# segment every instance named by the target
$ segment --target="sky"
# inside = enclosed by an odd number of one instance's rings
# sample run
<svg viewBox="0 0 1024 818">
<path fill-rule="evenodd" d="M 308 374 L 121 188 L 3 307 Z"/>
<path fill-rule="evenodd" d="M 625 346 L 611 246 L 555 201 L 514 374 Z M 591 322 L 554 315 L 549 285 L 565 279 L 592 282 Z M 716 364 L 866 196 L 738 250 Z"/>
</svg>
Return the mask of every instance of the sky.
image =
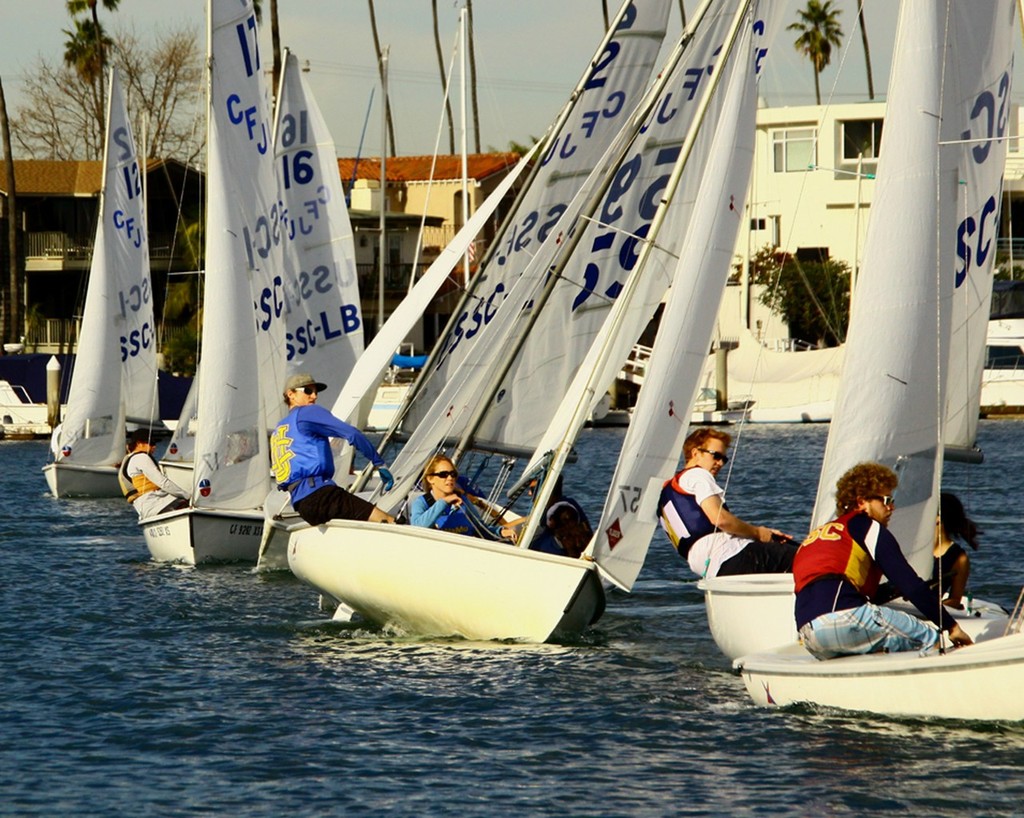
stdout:
<svg viewBox="0 0 1024 818">
<path fill-rule="evenodd" d="M 511 140 L 525 144 L 544 133 L 582 74 L 603 35 L 602 0 L 474 0 L 481 149 L 505 150 Z M 334 137 L 339 156 L 356 156 L 363 138 L 362 155 L 379 155 L 381 142 L 380 94 L 367 0 L 278 0 L 281 39 L 308 67 L 313 90 Z M 399 155 L 431 155 L 437 144 L 443 97 L 434 43 L 430 0 L 376 0 L 377 25 L 382 45 L 390 48 L 389 86 Z M 41 58 L 59 62 L 69 21 L 64 0 L 1 0 L 0 72 L 11 116 L 22 102 L 21 84 Z M 813 76 L 809 62 L 792 48 L 796 33 L 784 30 L 807 0 L 770 0 L 784 9 L 781 29 L 762 84 L 762 95 L 769 106 L 813 104 Z M 149 33 L 182 25 L 194 27 L 197 38 L 205 39 L 205 0 L 122 0 L 117 13 L 100 11 L 101 20 L 109 29 L 132 28 L 144 41 Z M 843 47 L 821 77 L 822 96 L 842 103 L 867 99 L 866 74 L 854 0 L 835 0 L 845 35 Z M 864 0 L 877 99 L 884 99 L 896 19 L 896 0 Z M 438 0 L 442 52 L 447 66 L 453 53 L 461 1 Z M 673 0 L 668 36 L 674 40 L 681 28 L 678 0 Z M 270 53 L 268 19 L 263 26 L 264 55 Z M 448 152 L 446 130 L 440 141 L 441 152 Z M 699 0 L 684 0 L 691 15 Z M 618 0 L 607 0 L 613 14 Z M 458 117 L 458 97 L 452 103 Z"/>
</svg>

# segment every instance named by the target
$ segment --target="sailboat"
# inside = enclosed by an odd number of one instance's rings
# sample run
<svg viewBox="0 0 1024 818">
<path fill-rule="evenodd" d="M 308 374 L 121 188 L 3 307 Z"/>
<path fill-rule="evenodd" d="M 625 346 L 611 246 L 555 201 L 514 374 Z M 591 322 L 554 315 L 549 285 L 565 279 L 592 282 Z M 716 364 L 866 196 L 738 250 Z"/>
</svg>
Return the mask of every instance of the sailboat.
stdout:
<svg viewBox="0 0 1024 818">
<path fill-rule="evenodd" d="M 948 80 L 943 93 L 963 95 L 953 103 L 922 96 L 933 86 L 919 83 L 908 105 L 924 110 L 937 110 L 942 103 L 945 115 L 941 140 L 918 124 L 919 137 L 893 101 L 912 93 L 894 69 L 884 145 L 891 157 L 880 166 L 865 255 L 854 299 L 854 310 L 870 310 L 873 318 L 863 333 L 886 343 L 871 352 L 878 359 L 937 372 L 937 362 L 911 360 L 909 351 L 942 342 L 941 421 L 932 416 L 941 436 L 939 460 L 980 461 L 976 444 L 982 372 L 995 257 L 993 240 L 1006 147 L 1005 140 L 972 144 L 964 134 L 976 134 L 981 128 L 974 105 L 987 105 L 984 89 L 1004 82 L 1005 66 L 994 55 L 986 66 L 968 64 L 972 58 L 965 52 L 954 83 Z M 915 543 L 920 552 L 915 569 L 930 576 L 931 543 L 938 500 L 909 481 L 939 479 L 942 466 L 928 467 L 923 478 L 904 473 L 905 465 L 919 461 L 906 455 L 908 443 L 896 443 L 896 428 L 918 429 L 916 446 L 926 447 L 925 408 L 940 399 L 930 393 L 912 399 L 901 393 L 891 406 L 880 407 L 875 397 L 844 423 L 833 421 L 829 436 L 829 452 L 821 474 L 812 528 L 832 518 L 835 481 L 858 458 L 900 464 L 901 502 L 892 524 L 900 543 Z M 796 642 L 792 577 L 788 573 L 704 578 L 697 585 L 704 593 L 709 627 L 716 643 L 729 659 Z M 935 244 L 935 230 L 954 238 L 942 259 L 948 269 L 957 269 L 957 276 L 944 304 L 942 334 L 935 333 L 935 310 L 925 304 L 922 320 L 931 324 L 912 326 L 904 303 L 919 303 L 924 292 L 937 299 L 934 281 L 912 282 L 901 272 L 911 261 L 895 259 L 891 246 L 907 247 L 907 213 L 922 213 L 924 191 L 913 192 L 900 158 L 915 151 L 951 162 L 957 150 L 962 183 L 953 195 L 946 191 L 927 218 L 933 233 L 918 242 Z M 1005 626 L 1006 612 L 994 602 L 976 599 L 970 612 L 952 612 L 972 637 Z M 848 374 L 867 364 L 844 363 L 842 387 L 847 401 L 858 405 L 876 387 L 863 384 L 847 385 Z M 881 323 L 881 304 L 897 312 L 891 317 L 892 329 Z M 917 270 L 926 257 L 914 248 L 908 254 Z M 918 140 L 914 148 L 906 148 L 900 140 L 906 132 Z M 851 341 L 863 344 L 851 328 L 843 357 L 848 358 Z M 881 232 L 883 221 L 902 231 L 894 237 Z M 1012 55 L 1012 45 L 1001 39 L 1001 54 Z M 922 393 L 931 387 L 918 378 L 914 382 Z M 903 529 L 910 518 L 916 519 L 916 530 Z M 941 80 L 942 63 L 930 67 Z M 935 277 L 934 265 L 920 274 Z M 982 138 L 1001 136 L 983 129 Z M 909 508 L 910 494 L 921 499 Z M 881 291 L 872 303 L 871 287 Z M 908 294 L 899 299 L 896 284 Z"/>
<path fill-rule="evenodd" d="M 398 434 L 414 397 L 430 403 L 435 394 L 423 385 L 445 383 L 454 347 L 451 338 L 462 339 L 466 348 L 486 338 L 492 317 L 504 308 L 504 296 L 522 273 L 538 238 L 532 236 L 542 213 L 545 225 L 539 236 L 551 231 L 579 182 L 589 174 L 644 91 L 665 34 L 670 5 L 666 0 L 625 1 L 600 44 L 589 66 L 543 140 L 532 148 L 472 215 L 394 311 L 356 363 L 330 409 L 333 414 L 360 428 L 364 426 L 363 408 L 376 389 L 395 352 L 459 262 L 464 260 L 467 248 L 519 183 L 522 187 L 492 247 L 508 247 L 501 251 L 490 250 L 482 260 L 481 268 L 454 314 L 443 342 L 432 352 L 423 374 L 406 397 L 402 408 L 394 417 L 381 445 L 382 451 Z M 287 516 L 269 503 L 262 552 L 284 555 L 288 536 L 304 526 L 302 521 Z M 280 564 L 276 557 L 267 563 Z M 528 172 L 526 183 L 519 181 Z"/>
<path fill-rule="evenodd" d="M 212 561 L 256 561 L 263 527 L 262 503 L 269 489 L 269 428 L 280 413 L 280 395 L 284 379 L 285 289 L 280 250 L 289 215 L 282 213 L 275 174 L 268 88 L 261 65 L 253 3 L 234 0 L 208 0 L 209 108 L 206 262 L 201 356 L 198 369 L 198 417 L 190 507 L 139 521 L 153 559 L 196 564 Z"/>
<path fill-rule="evenodd" d="M 726 168 L 736 155 L 731 139 L 716 140 L 716 129 L 729 130 L 724 118 L 736 116 L 732 101 L 740 94 L 753 115 L 754 94 L 749 91 L 765 54 L 763 4 L 748 2 L 707 2 L 684 34 L 685 47 L 677 50 L 629 124 L 566 209 L 566 226 L 538 246 L 533 260 L 508 292 L 506 303 L 526 308 L 499 311 L 492 317 L 488 347 L 476 344 L 427 410 L 393 465 L 399 490 L 376 500 L 396 507 L 410 491 L 425 460 L 447 443 L 459 464 L 470 462 L 470 451 L 514 453 L 524 450 L 531 457 L 512 487 L 512 494 L 536 476 L 540 483 L 533 509 L 544 508 L 580 430 L 612 380 L 676 273 L 689 274 L 692 265 L 677 258 L 681 237 L 720 186 L 701 184 L 706 167 Z M 619 539 L 615 525 L 599 533 L 580 560 L 532 551 L 526 547 L 541 526 L 541 513 L 532 513 L 522 530 L 519 547 L 434 530 L 336 521 L 292 534 L 288 561 L 296 576 L 374 622 L 425 635 L 455 635 L 473 639 L 511 639 L 538 642 L 580 632 L 604 612 L 603 564 L 613 565 Z M 734 200 L 717 201 L 734 228 L 740 223 Z M 613 487 L 606 505 L 620 505 L 620 487 Z M 642 489 L 652 485 L 641 468 L 636 478 Z M 716 150 L 729 151 L 728 160 L 710 161 Z M 696 385 L 695 373 L 686 389 L 691 402 Z M 719 299 L 725 283 L 727 264 L 720 271 Z M 706 77 L 688 89 L 687 78 Z M 747 179 L 734 191 L 742 199 Z"/>
<path fill-rule="evenodd" d="M 121 494 L 117 478 L 118 467 L 125 453 L 125 420 L 147 426 L 160 423 L 156 395 L 156 341 L 143 183 L 144 166 L 140 166 L 116 67 L 110 74 L 100 210 L 81 325 L 81 338 L 71 382 L 66 415 L 55 433 L 54 461 L 43 468 L 50 491 L 56 497 L 115 497 Z"/>
<path fill-rule="evenodd" d="M 982 300 L 986 319 L 990 277 L 991 225 L 999 205 L 1007 120 L 996 113 L 1009 105 L 1016 6 L 1012 0 L 988 0 L 967 5 L 953 2 L 904 3 L 901 9 L 890 89 L 885 145 L 880 158 L 877 190 L 847 344 L 845 367 L 823 465 L 813 523 L 818 526 L 833 516 L 831 496 L 838 476 L 855 463 L 875 460 L 891 467 L 898 474 L 897 507 L 889 526 L 918 574 L 930 568 L 946 429 L 957 422 L 946 401 L 958 391 L 957 379 L 981 382 L 974 354 L 960 361 L 951 341 L 956 323 L 968 315 L 955 302 Z M 1019 621 L 1003 618 L 1001 627 L 973 628 L 976 645 L 923 657 L 913 654 L 867 654 L 818 662 L 798 644 L 739 657 L 734 663 L 754 701 L 767 706 L 801 702 L 885 714 L 997 720 L 1024 720 L 1024 640 Z M 966 629 L 972 618 L 957 620 Z"/>
<path fill-rule="evenodd" d="M 286 50 L 278 97 L 274 137 L 274 150 L 282 199 L 289 215 L 288 229 L 283 248 L 287 283 L 285 288 L 286 366 L 290 372 L 310 372 L 336 390 L 345 382 L 363 351 L 363 321 L 359 292 L 354 240 L 338 169 L 335 148 L 326 123 L 294 55 Z M 265 518 L 257 564 L 258 570 L 287 570 L 287 533 L 305 523 L 290 506 L 288 494 L 272 488 L 264 503 Z M 351 447 L 337 447 L 337 460 L 351 460 Z M 348 463 L 339 462 L 335 474 L 348 475 Z M 286 411 L 282 404 L 280 416 Z"/>
</svg>

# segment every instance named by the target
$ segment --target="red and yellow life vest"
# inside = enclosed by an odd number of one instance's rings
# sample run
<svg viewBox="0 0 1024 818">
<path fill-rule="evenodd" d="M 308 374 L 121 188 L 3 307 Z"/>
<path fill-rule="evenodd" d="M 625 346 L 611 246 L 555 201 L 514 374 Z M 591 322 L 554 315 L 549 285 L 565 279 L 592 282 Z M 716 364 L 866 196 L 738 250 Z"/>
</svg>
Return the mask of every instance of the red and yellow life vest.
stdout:
<svg viewBox="0 0 1024 818">
<path fill-rule="evenodd" d="M 800 546 L 794 559 L 793 568 L 795 591 L 799 593 L 806 585 L 824 577 L 845 577 L 856 589 L 870 598 L 877 590 L 882 574 L 865 546 L 853 539 L 848 530 L 848 522 L 862 511 L 852 511 L 812 531 Z"/>
</svg>

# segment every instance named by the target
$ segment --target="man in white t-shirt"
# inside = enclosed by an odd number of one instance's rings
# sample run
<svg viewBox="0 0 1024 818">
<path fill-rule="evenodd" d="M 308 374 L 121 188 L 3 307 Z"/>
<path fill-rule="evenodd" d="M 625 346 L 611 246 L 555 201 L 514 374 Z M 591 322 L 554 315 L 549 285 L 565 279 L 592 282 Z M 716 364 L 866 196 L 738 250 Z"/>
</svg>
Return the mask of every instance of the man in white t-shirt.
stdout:
<svg viewBox="0 0 1024 818">
<path fill-rule="evenodd" d="M 701 428 L 691 433 L 683 445 L 684 469 L 664 484 L 659 505 L 659 515 L 662 526 L 693 572 L 702 577 L 756 573 L 789 573 L 797 546 L 792 537 L 779 530 L 747 523 L 730 512 L 723 501 L 723 490 L 714 478 L 728 460 L 727 451 L 732 437 L 727 433 L 713 428 Z"/>
</svg>

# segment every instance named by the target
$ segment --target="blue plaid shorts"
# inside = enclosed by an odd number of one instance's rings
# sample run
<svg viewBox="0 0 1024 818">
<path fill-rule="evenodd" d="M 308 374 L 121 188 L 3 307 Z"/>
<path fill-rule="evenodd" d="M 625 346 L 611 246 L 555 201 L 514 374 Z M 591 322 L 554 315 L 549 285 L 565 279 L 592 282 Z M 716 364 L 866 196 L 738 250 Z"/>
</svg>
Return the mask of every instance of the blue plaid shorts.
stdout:
<svg viewBox="0 0 1024 818">
<path fill-rule="evenodd" d="M 828 659 L 843 655 L 885 652 L 917 651 L 923 655 L 933 650 L 938 641 L 939 632 L 932 624 L 904 612 L 868 603 L 860 607 L 822 614 L 806 624 L 799 631 L 806 649 L 818 659 Z"/>
</svg>

